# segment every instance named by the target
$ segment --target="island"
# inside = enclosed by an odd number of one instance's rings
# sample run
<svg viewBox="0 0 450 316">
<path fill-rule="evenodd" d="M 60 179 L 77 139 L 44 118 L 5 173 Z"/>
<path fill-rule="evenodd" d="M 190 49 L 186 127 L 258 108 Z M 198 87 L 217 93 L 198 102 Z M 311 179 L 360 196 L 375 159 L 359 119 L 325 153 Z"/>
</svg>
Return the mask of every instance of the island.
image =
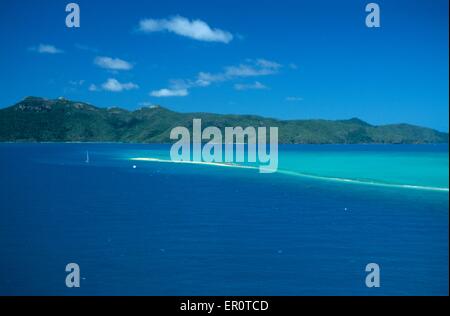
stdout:
<svg viewBox="0 0 450 316">
<path fill-rule="evenodd" d="M 201 119 L 205 126 L 215 126 L 223 130 L 229 126 L 253 127 L 268 126 L 279 127 L 279 143 L 284 144 L 413 144 L 448 143 L 448 134 L 428 128 L 407 124 L 372 125 L 358 118 L 353 118 L 346 120 L 326 120 L 320 119 L 298 120 L 282 120 L 254 115 L 240 115 L 204 113 L 179 113 L 160 106 L 145 107 L 132 111 L 126 110 L 118 107 L 102 108 L 87 103 L 68 100 L 64 98 L 50 99 L 38 97 L 27 97 L 14 105 L 0 109 L 0 142 L 111 142 L 134 143 L 172 143 L 170 132 L 174 127 L 183 126 L 191 129 L 193 119 Z"/>
</svg>

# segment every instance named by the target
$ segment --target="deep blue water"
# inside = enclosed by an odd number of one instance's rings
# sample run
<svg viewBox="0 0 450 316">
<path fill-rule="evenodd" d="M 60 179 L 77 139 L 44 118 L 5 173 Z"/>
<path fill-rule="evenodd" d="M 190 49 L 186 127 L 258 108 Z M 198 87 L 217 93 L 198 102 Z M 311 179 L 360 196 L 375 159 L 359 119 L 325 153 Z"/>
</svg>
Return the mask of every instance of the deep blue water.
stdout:
<svg viewBox="0 0 450 316">
<path fill-rule="evenodd" d="M 163 145 L 61 144 L 0 144 L 0 295 L 226 295 L 448 295 L 448 192 L 438 192 L 377 187 L 322 181 L 279 174 L 260 174 L 251 170 L 179 164 L 137 163 L 123 159 L 127 154 L 149 148 L 168 149 Z M 65 265 L 71 262 L 80 264 L 82 280 L 80 288 L 70 289 L 65 286 Z M 365 287 L 365 265 L 371 262 L 378 263 L 381 268 L 381 288 Z M 449 149 L 438 147 L 419 147 L 429 151 Z M 90 164 L 84 163 L 86 150 L 90 151 Z M 344 145 L 334 150 L 347 150 Z"/>
</svg>

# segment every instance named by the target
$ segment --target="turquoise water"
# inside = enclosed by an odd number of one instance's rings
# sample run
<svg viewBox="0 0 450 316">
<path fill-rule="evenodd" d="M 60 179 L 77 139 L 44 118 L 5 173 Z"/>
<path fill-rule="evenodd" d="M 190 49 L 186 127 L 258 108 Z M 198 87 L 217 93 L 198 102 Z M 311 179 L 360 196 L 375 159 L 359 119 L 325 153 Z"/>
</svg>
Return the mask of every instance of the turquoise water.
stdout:
<svg viewBox="0 0 450 316">
<path fill-rule="evenodd" d="M 279 152 L 278 173 L 314 178 L 325 181 L 339 181 L 359 184 L 401 187 L 413 189 L 424 189 L 448 192 L 449 186 L 449 168 L 448 147 L 443 145 L 320 145 L 281 145 Z M 149 158 L 149 162 L 165 162 L 169 162 L 170 158 L 169 151 L 165 149 L 129 153 L 134 159 Z M 234 167 L 266 165 L 258 162 L 252 163 L 245 161 L 241 163 L 236 163 Z"/>
<path fill-rule="evenodd" d="M 397 185 L 420 186 L 424 188 L 448 190 L 449 186 L 448 170 L 449 166 L 448 153 L 445 148 L 427 151 L 423 151 L 420 146 L 409 146 L 401 147 L 396 150 L 394 146 L 381 146 L 367 147 L 361 146 L 354 149 L 350 146 L 342 151 L 329 148 L 319 151 L 305 149 L 304 151 L 287 150 L 280 154 L 280 170 L 285 170 L 328 178 L 334 178 L 347 179 L 376 184 L 388 184 Z"/>
<path fill-rule="evenodd" d="M 448 295 L 448 145 L 352 146 L 280 146 L 280 172 L 262 175 L 256 167 L 172 163 L 169 159 L 169 145 L 84 144 L 0 144 L 0 295 L 337 295 Z M 65 286 L 65 266 L 72 261 L 81 266 L 81 288 L 71 290 Z M 381 288 L 367 288 L 365 266 L 373 262 L 379 264 L 381 271 Z M 131 160 L 134 158 L 150 158 L 155 160 Z M 86 151 L 91 159 L 86 163 Z"/>
</svg>

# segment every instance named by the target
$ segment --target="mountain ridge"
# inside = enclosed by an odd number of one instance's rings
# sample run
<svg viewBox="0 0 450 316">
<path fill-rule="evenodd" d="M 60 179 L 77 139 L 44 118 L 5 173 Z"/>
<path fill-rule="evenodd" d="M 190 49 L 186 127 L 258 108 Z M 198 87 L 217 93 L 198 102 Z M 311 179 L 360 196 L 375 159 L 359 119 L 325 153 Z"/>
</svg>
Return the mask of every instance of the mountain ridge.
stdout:
<svg viewBox="0 0 450 316">
<path fill-rule="evenodd" d="M 0 110 L 0 142 L 119 142 L 138 143 L 170 143 L 170 130 L 176 126 L 184 126 L 191 129 L 193 118 L 202 118 L 202 126 L 217 126 L 223 131 L 226 126 L 240 126 L 244 128 L 248 126 L 279 126 L 279 143 L 304 144 L 365 144 L 369 143 L 396 144 L 448 143 L 448 134 L 424 127 L 404 123 L 383 125 L 372 125 L 356 117 L 345 120 L 327 120 L 321 119 L 299 120 L 283 120 L 256 115 L 218 114 L 203 112 L 181 113 L 159 106 L 144 107 L 132 111 L 117 107 L 101 108 L 85 102 L 73 101 L 64 98 L 48 99 L 37 97 L 27 97 L 16 104 Z"/>
</svg>

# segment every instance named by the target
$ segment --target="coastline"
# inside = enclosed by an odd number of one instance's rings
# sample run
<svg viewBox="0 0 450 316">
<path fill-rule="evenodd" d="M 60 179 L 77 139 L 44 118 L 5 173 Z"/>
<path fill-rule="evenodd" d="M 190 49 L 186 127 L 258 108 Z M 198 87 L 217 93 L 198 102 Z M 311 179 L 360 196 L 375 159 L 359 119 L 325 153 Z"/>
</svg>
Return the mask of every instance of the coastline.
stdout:
<svg viewBox="0 0 450 316">
<path fill-rule="evenodd" d="M 107 141 L 0 141 L 0 144 L 119 144 L 142 145 L 171 145 L 174 143 L 160 142 L 150 142 L 146 143 L 136 142 L 129 142 Z M 279 145 L 336 145 L 344 145 L 342 146 L 351 145 L 377 145 L 381 146 L 388 145 L 449 145 L 448 141 L 441 143 L 279 143 Z M 248 143 L 232 143 L 243 145 Z M 222 143 L 223 146 L 228 143 Z M 206 144 L 206 142 L 201 144 Z"/>
</svg>

